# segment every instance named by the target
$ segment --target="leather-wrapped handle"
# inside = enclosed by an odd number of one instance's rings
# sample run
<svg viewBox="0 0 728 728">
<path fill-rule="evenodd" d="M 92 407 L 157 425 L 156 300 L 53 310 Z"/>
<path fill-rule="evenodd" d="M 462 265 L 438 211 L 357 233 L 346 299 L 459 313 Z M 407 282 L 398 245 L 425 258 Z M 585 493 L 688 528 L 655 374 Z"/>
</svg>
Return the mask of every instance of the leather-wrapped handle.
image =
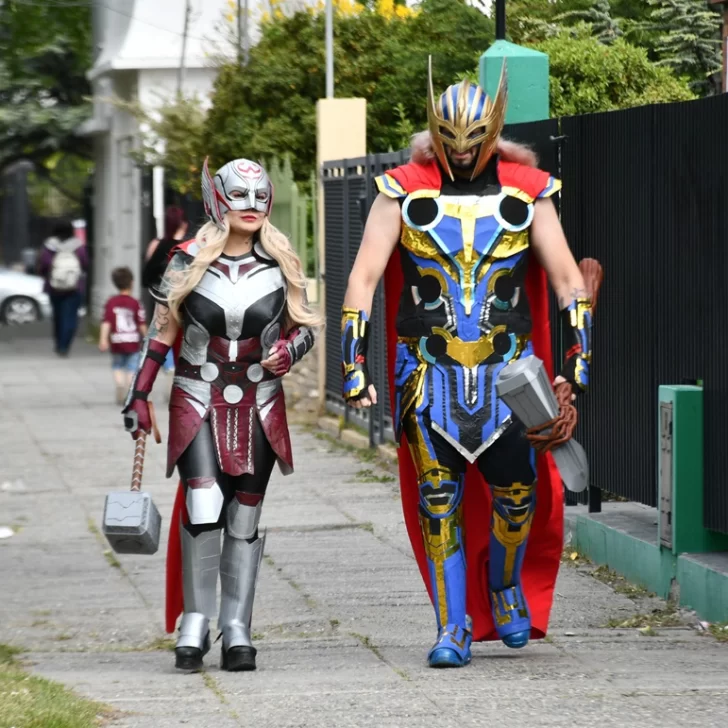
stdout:
<svg viewBox="0 0 728 728">
<path fill-rule="evenodd" d="M 131 491 L 138 492 L 141 488 L 145 457 L 147 433 L 142 431 L 136 441 L 132 474 Z M 161 436 L 157 426 L 156 417 L 153 402 L 148 403 L 153 436 L 157 444 L 161 443 Z"/>
<path fill-rule="evenodd" d="M 141 487 L 145 455 L 147 433 L 141 432 L 135 442 L 135 450 L 133 464 L 131 487 L 131 491 L 136 492 L 140 491 Z"/>
</svg>

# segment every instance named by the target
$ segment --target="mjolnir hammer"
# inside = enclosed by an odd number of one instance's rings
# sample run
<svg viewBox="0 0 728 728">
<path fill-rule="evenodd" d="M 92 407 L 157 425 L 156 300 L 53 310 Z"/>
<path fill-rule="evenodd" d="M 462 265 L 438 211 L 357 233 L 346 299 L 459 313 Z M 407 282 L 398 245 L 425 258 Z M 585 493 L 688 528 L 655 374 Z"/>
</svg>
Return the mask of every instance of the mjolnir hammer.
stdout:
<svg viewBox="0 0 728 728">
<path fill-rule="evenodd" d="M 147 433 L 141 432 L 136 441 L 131 487 L 129 491 L 113 492 L 107 495 L 105 504 L 102 530 L 115 553 L 152 555 L 158 550 L 161 530 L 161 516 L 150 495 L 140 490 L 141 486 L 145 455 Z M 152 403 L 148 402 L 155 441 L 160 444 L 161 437 L 157 427 Z M 130 413 L 133 417 L 137 413 Z"/>
<path fill-rule="evenodd" d="M 547 425 L 556 420 L 561 411 L 542 361 L 533 355 L 508 364 L 501 372 L 496 382 L 496 390 L 498 395 L 527 429 L 540 429 L 543 435 L 542 439 L 547 441 L 553 429 Z M 550 449 L 566 488 L 573 492 L 581 492 L 587 487 L 589 480 L 588 463 L 585 451 L 579 443 L 569 437 L 565 441 Z M 592 312 L 596 305 L 596 300 L 603 276 L 601 265 L 595 259 L 584 259 L 579 265 L 592 302 Z M 575 411 L 570 404 L 571 386 L 567 383 L 558 386 L 568 388 L 568 394 L 559 391 L 559 399 L 564 407 L 573 411 L 571 430 L 576 424 Z"/>
</svg>

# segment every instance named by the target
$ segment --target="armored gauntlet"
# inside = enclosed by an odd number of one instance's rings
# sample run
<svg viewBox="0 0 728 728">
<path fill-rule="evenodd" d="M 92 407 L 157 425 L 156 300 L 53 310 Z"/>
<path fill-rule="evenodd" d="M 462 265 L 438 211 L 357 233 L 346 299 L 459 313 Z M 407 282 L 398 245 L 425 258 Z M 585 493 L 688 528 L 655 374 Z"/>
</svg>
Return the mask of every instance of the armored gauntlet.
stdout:
<svg viewBox="0 0 728 728">
<path fill-rule="evenodd" d="M 355 401 L 369 396 L 368 391 L 371 380 L 368 372 L 366 360 L 368 348 L 369 330 L 369 320 L 365 312 L 345 307 L 342 310 L 342 320 L 341 324 L 342 340 L 343 397 L 347 401 Z"/>
<path fill-rule="evenodd" d="M 150 432 L 152 426 L 148 398 L 159 370 L 164 362 L 170 346 L 154 339 L 148 339 L 144 344 L 140 363 L 129 390 L 123 411 L 125 428 L 131 433 L 136 440 L 141 432 Z"/>
<path fill-rule="evenodd" d="M 563 337 L 566 353 L 561 375 L 572 384 L 574 392 L 579 393 L 587 390 L 589 383 L 589 370 L 591 361 L 592 333 L 592 304 L 590 298 L 579 298 L 574 300 L 561 312 Z"/>
<path fill-rule="evenodd" d="M 282 338 L 272 346 L 269 354 L 278 353 L 280 357 L 277 367 L 273 373 L 277 376 L 282 376 L 288 372 L 294 364 L 301 360 L 313 347 L 315 340 L 313 329 L 306 326 L 300 326 L 293 329 L 286 338 Z"/>
</svg>

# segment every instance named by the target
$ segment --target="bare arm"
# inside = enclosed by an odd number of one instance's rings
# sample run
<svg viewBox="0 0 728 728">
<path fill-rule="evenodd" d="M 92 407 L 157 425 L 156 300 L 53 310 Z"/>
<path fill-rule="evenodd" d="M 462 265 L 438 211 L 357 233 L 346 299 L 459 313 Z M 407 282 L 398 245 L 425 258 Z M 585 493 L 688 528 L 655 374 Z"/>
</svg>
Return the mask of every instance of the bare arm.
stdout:
<svg viewBox="0 0 728 728">
<path fill-rule="evenodd" d="M 349 278 L 342 315 L 342 336 L 346 326 L 352 336 L 358 331 L 361 343 L 357 345 L 354 340 L 344 345 L 345 392 L 357 392 L 356 397 L 348 396 L 348 403 L 355 408 L 368 407 L 377 401 L 377 393 L 373 384 L 361 384 L 369 379 L 365 361 L 366 355 L 366 337 L 362 332 L 364 325 L 360 320 L 366 321 L 371 312 L 373 297 L 377 286 L 399 239 L 401 228 L 401 216 L 399 202 L 380 193 L 372 205 L 367 221 L 361 245 Z M 361 361 L 350 361 L 357 346 L 363 347 L 357 354 Z"/>
<path fill-rule="evenodd" d="M 536 201 L 531 233 L 532 247 L 543 267 L 558 298 L 559 307 L 562 312 L 562 323 L 566 352 L 560 375 L 555 380 L 555 385 L 568 380 L 571 384 L 573 391 L 585 391 L 589 381 L 589 367 L 591 359 L 591 304 L 582 274 L 570 250 L 553 204 L 548 198 Z"/>
<path fill-rule="evenodd" d="M 153 239 L 148 245 L 145 256 L 145 261 L 149 261 L 152 256 L 157 248 L 159 244 L 159 239 Z"/>
<path fill-rule="evenodd" d="M 573 301 L 587 296 L 583 277 L 569 247 L 553 203 L 550 199 L 541 199 L 536 201 L 533 221 L 531 229 L 531 245 L 533 250 L 544 269 L 558 299 L 560 309 L 564 309 Z"/>
<path fill-rule="evenodd" d="M 149 337 L 169 346 L 173 345 L 177 337 L 179 330 L 179 325 L 172 316 L 168 307 L 162 303 L 157 303 L 155 307 L 153 319 L 148 334 Z"/>
<path fill-rule="evenodd" d="M 359 251 L 349 277 L 347 289 L 344 300 L 345 307 L 363 311 L 370 315 L 374 293 L 400 236 L 401 218 L 399 202 L 379 193 L 373 204 L 368 217 Z"/>
<path fill-rule="evenodd" d="M 101 325 L 100 331 L 99 342 L 99 351 L 105 352 L 109 350 L 109 344 L 111 325 L 109 322 L 104 321 Z"/>
</svg>

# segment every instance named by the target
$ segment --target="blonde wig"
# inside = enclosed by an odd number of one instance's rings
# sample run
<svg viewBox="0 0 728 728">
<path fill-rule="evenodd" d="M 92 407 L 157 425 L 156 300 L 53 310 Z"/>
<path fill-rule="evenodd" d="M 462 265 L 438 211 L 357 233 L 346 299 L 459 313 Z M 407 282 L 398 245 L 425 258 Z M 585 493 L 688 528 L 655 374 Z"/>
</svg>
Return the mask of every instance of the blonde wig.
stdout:
<svg viewBox="0 0 728 728">
<path fill-rule="evenodd" d="M 286 236 L 269 222 L 267 216 L 257 237 L 265 252 L 278 263 L 287 284 L 287 328 L 303 325 L 315 328 L 323 326 L 323 320 L 319 313 L 309 307 L 306 294 L 307 281 L 299 259 Z M 228 219 L 223 219 L 224 229 L 220 229 L 214 222 L 208 222 L 201 228 L 196 237 L 196 241 L 200 249 L 190 265 L 178 270 L 168 270 L 166 275 L 167 301 L 172 315 L 179 324 L 181 318 L 180 309 L 182 302 L 197 286 L 208 268 L 223 252 L 230 234 L 230 227 Z"/>
</svg>

